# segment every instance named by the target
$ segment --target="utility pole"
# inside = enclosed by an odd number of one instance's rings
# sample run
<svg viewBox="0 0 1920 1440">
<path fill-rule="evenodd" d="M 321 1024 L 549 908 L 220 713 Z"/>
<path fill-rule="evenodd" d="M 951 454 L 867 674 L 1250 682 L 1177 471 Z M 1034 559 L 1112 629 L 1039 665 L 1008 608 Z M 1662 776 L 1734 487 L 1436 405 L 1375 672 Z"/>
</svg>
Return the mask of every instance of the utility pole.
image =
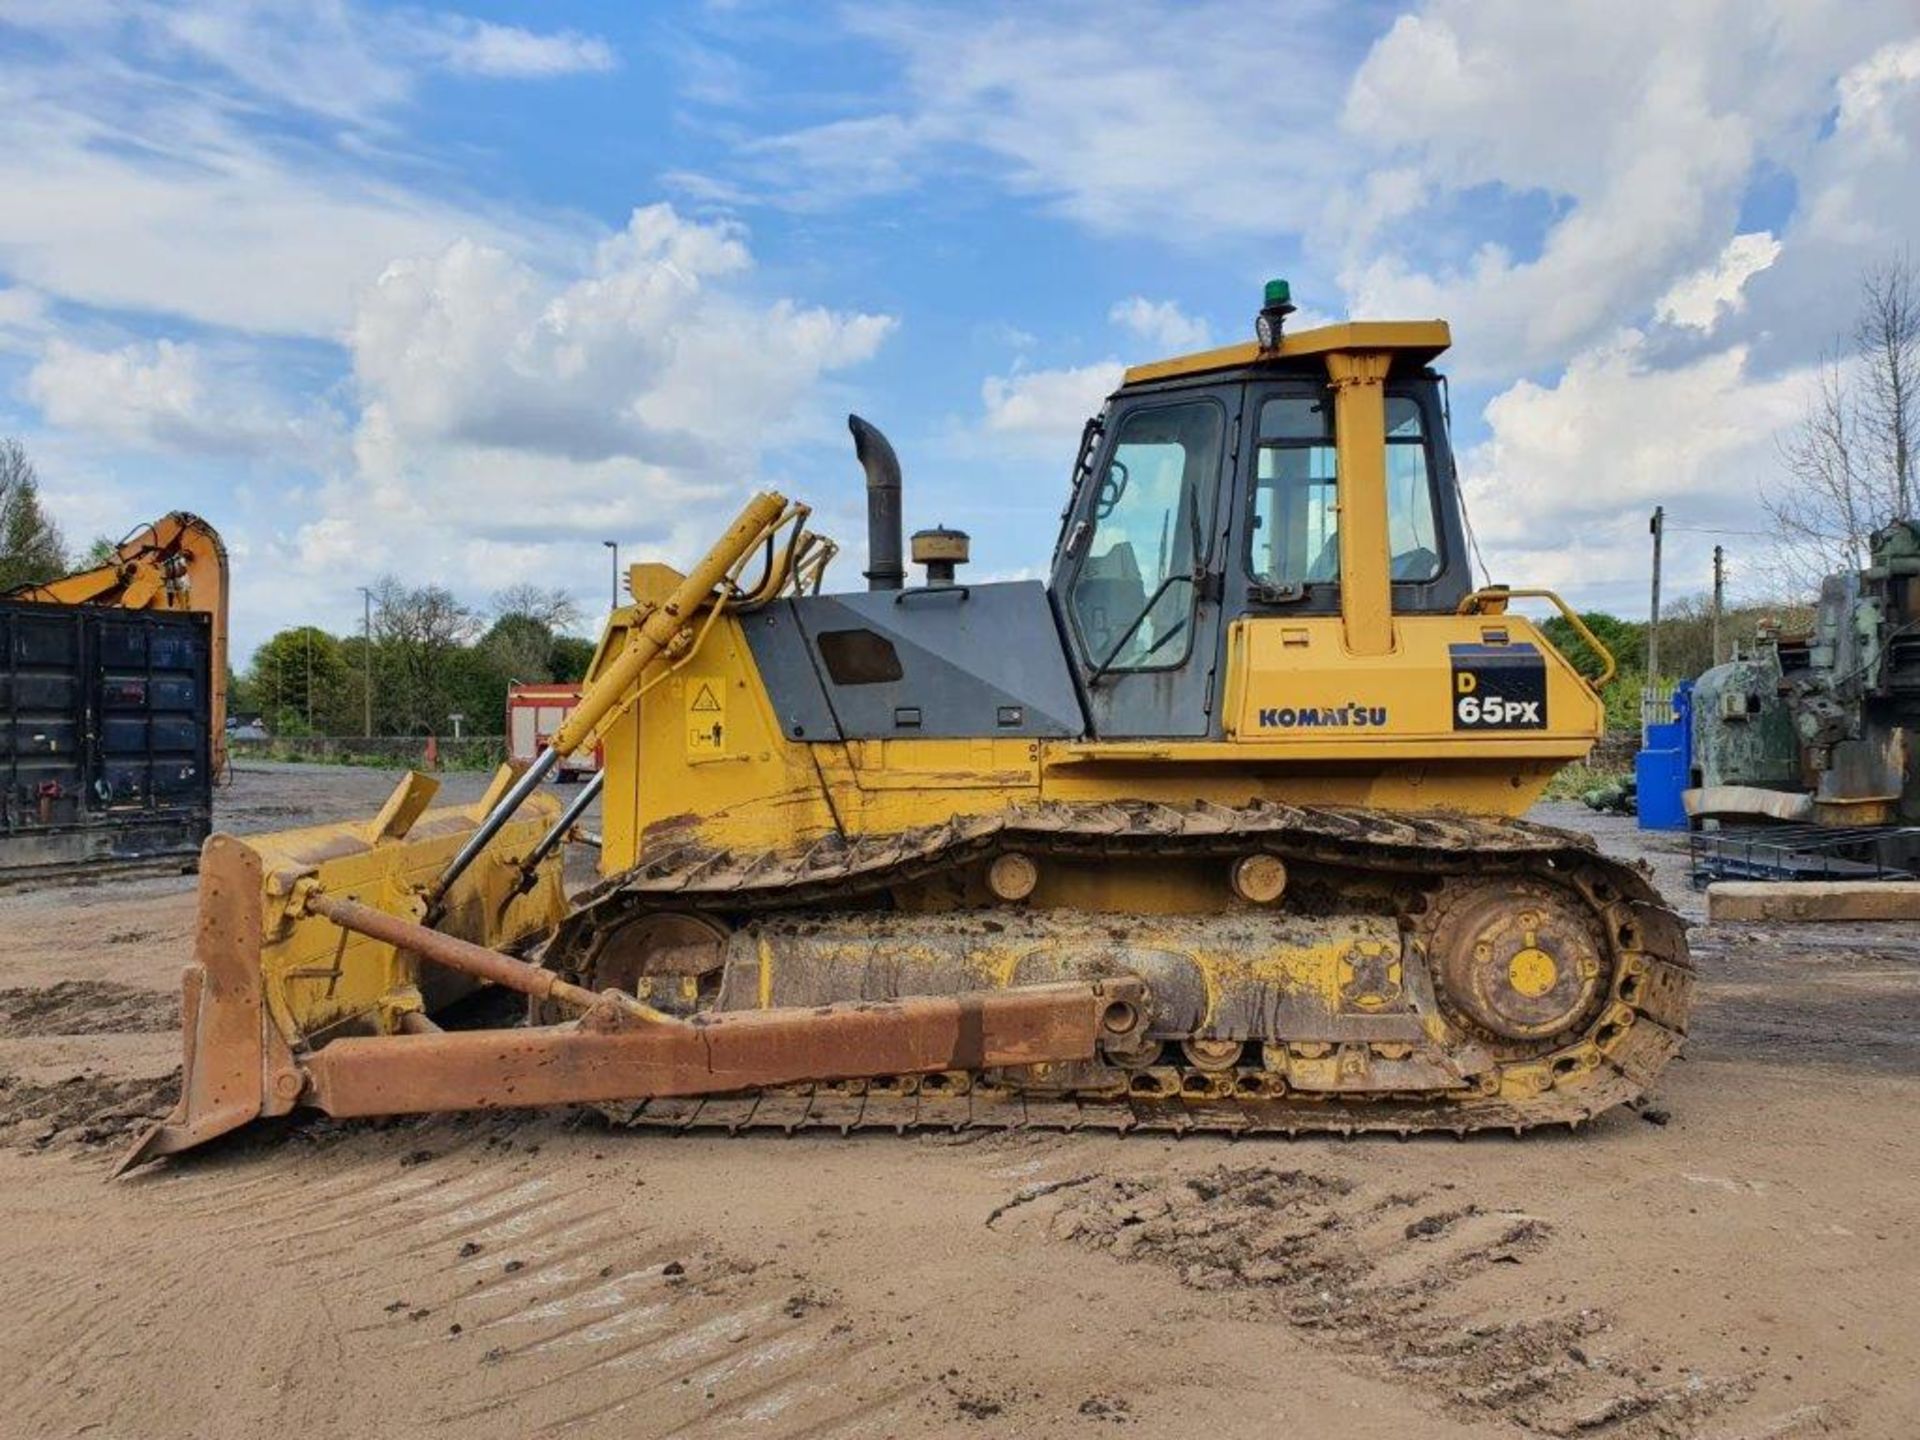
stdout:
<svg viewBox="0 0 1920 1440">
<path fill-rule="evenodd" d="M 617 610 L 619 606 L 619 566 L 617 541 L 608 539 L 601 543 L 611 551 L 611 571 L 610 610 Z"/>
<path fill-rule="evenodd" d="M 1647 645 L 1647 681 L 1650 686 L 1658 681 L 1659 670 L 1658 643 L 1659 636 L 1664 506 L 1656 506 L 1651 518 L 1650 531 L 1652 538 L 1652 569 L 1650 614 Z"/>
<path fill-rule="evenodd" d="M 308 625 L 303 632 L 305 659 L 305 714 L 307 730 L 310 736 L 313 732 L 313 695 L 312 642 L 313 627 Z"/>
<path fill-rule="evenodd" d="M 358 587 L 363 596 L 363 738 L 371 739 L 372 692 L 371 643 L 371 592 L 369 587 Z"/>
<path fill-rule="evenodd" d="M 1659 673 L 1659 638 L 1662 549 L 1664 526 L 1664 506 L 1656 506 L 1651 517 L 1650 528 L 1653 544 L 1650 613 L 1647 637 L 1647 671 L 1642 693 L 1641 708 L 1643 742 L 1654 715 Z"/>
<path fill-rule="evenodd" d="M 1719 665 L 1721 658 L 1721 641 L 1724 601 L 1724 546 L 1716 545 L 1713 552 L 1713 576 L 1711 622 L 1711 646 L 1712 664 Z"/>
</svg>

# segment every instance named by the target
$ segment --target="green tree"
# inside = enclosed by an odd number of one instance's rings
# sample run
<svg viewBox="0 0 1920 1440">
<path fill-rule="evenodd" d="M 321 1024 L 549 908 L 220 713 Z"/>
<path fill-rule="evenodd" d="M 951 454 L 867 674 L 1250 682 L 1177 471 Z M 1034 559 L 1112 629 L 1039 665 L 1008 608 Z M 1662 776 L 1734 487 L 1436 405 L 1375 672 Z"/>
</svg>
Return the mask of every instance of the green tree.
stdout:
<svg viewBox="0 0 1920 1440">
<path fill-rule="evenodd" d="M 549 626 L 533 616 L 519 612 L 500 615 L 481 639 L 478 648 L 502 678 L 503 686 L 507 683 L 537 683 L 552 680 L 552 654 L 556 639 Z"/>
<path fill-rule="evenodd" d="M 244 694 L 264 715 L 275 734 L 332 734 L 359 727 L 349 720 L 351 702 L 357 701 L 358 691 L 348 691 L 348 672 L 339 640 L 316 627 L 304 626 L 280 631 L 257 649 L 248 670 Z"/>
<path fill-rule="evenodd" d="M 504 732 L 506 698 L 509 680 L 487 645 L 483 642 L 462 649 L 449 659 L 446 678 L 449 712 L 459 712 L 464 718 L 462 728 L 465 734 L 500 734 Z M 450 726 L 442 733 L 452 733 Z"/>
<path fill-rule="evenodd" d="M 1764 626 L 1789 634 L 1806 632 L 1812 625 L 1814 614 L 1812 605 L 1789 601 L 1752 602 L 1725 607 L 1721 618 L 1719 655 L 1714 654 L 1711 597 L 1702 594 L 1683 597 L 1663 608 L 1659 640 L 1661 669 L 1666 679 L 1694 678 L 1717 662 L 1731 658 L 1735 644 L 1749 650 Z"/>
<path fill-rule="evenodd" d="M 1580 619 L 1594 635 L 1612 654 L 1620 670 L 1643 671 L 1646 627 L 1644 623 L 1631 621 L 1603 612 L 1580 612 Z M 1591 647 L 1581 638 L 1565 618 L 1555 615 L 1543 623 L 1541 628 L 1548 641 L 1571 661 L 1577 670 L 1590 677 L 1598 675 L 1603 665 Z"/>
<path fill-rule="evenodd" d="M 555 637 L 549 661 L 552 678 L 555 682 L 572 683 L 584 680 L 596 648 L 596 642 L 578 636 L 561 635 Z"/>
<path fill-rule="evenodd" d="M 454 697 L 456 686 L 464 691 L 468 683 L 464 651 L 478 633 L 479 619 L 442 586 L 408 587 L 389 575 L 374 585 L 375 690 L 376 728 L 387 734 L 451 733 L 448 715 L 472 702 Z"/>
<path fill-rule="evenodd" d="M 40 506 L 37 473 L 25 449 L 16 439 L 0 436 L 0 591 L 53 579 L 69 570 L 63 540 L 57 527 Z"/>
<path fill-rule="evenodd" d="M 493 597 L 494 621 L 475 647 L 477 663 L 466 672 L 466 705 L 471 727 L 494 732 L 503 728 L 507 691 L 512 684 L 579 680 L 593 652 L 593 642 L 558 633 L 580 621 L 577 603 L 563 590 L 521 585 L 500 592 Z"/>
</svg>

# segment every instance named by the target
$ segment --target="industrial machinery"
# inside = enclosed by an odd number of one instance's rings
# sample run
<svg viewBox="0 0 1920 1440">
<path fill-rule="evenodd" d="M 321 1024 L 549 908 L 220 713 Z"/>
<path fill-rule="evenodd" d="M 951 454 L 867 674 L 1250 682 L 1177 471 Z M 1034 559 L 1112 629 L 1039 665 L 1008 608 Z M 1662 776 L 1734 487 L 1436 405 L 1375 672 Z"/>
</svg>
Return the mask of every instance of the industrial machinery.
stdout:
<svg viewBox="0 0 1920 1440">
<path fill-rule="evenodd" d="M 1688 803 L 1695 814 L 1761 813 L 1838 825 L 1920 821 L 1920 783 L 1914 775 L 1910 737 L 1920 721 L 1920 524 L 1898 519 L 1872 536 L 1868 568 L 1826 577 L 1810 632 L 1765 631 L 1749 652 L 1702 674 L 1694 686 L 1694 742 L 1697 790 Z"/>
<path fill-rule="evenodd" d="M 132 1164 L 303 1104 L 338 1116 L 589 1102 L 626 1122 L 681 1127 L 1011 1125 L 1343 1133 L 1575 1124 L 1644 1091 L 1682 1041 L 1692 978 L 1681 924 L 1637 869 L 1603 858 L 1586 838 L 1517 820 L 1558 768 L 1585 755 L 1604 727 L 1599 695 L 1509 602 L 1547 592 L 1475 587 L 1435 361 L 1450 341 L 1444 323 L 1352 322 L 1286 335 L 1287 287 L 1274 283 L 1253 342 L 1135 368 L 1083 433 L 1048 581 L 964 582 L 965 536 L 937 529 L 913 537 L 927 583 L 905 585 L 899 464 L 880 431 L 850 420 L 869 491 L 868 589 L 821 594 L 830 545 L 809 530 L 807 507 L 761 493 L 689 572 L 642 564 L 600 643 L 583 698 L 541 757 L 468 810 L 425 810 L 429 782 L 412 777 L 372 823 L 209 842 L 196 964 L 187 975 L 185 1092 L 177 1111 L 127 1156 Z M 555 851 L 569 822 L 539 783 L 562 757 L 601 744 L 602 881 L 568 904 Z M 448 986 L 483 979 L 527 993 L 530 1024 L 510 1029 L 442 1029 L 431 1016 Z"/>
<path fill-rule="evenodd" d="M 1810 629 L 1795 634 L 1768 627 L 1748 651 L 1703 673 L 1693 686 L 1693 787 L 1684 798 L 1690 817 L 1721 822 L 1738 833 L 1712 835 L 1695 843 L 1712 876 L 1855 878 L 1904 877 L 1920 871 L 1920 778 L 1915 774 L 1914 731 L 1920 724 L 1920 524 L 1899 519 L 1873 534 L 1867 568 L 1826 577 Z"/>
<path fill-rule="evenodd" d="M 195 854 L 211 829 L 211 787 L 225 764 L 227 559 L 220 538 L 203 519 L 176 512 L 133 532 L 101 565 L 40 584 L 21 586 L 0 595 L 0 874 L 44 874 L 63 868 L 89 870 L 103 861 L 149 861 Z"/>
</svg>

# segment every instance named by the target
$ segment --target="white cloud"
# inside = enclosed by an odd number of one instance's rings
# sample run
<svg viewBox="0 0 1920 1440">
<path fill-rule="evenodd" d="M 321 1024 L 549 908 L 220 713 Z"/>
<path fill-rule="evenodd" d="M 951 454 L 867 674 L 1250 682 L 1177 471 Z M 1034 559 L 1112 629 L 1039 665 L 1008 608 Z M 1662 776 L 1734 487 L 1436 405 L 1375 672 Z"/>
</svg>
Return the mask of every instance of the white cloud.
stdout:
<svg viewBox="0 0 1920 1440">
<path fill-rule="evenodd" d="M 1154 345 L 1160 352 L 1170 354 L 1196 351 L 1206 347 L 1210 339 L 1210 328 L 1204 320 L 1187 315 L 1172 301 L 1152 301 L 1137 295 L 1116 303 L 1109 311 L 1109 321 Z"/>
<path fill-rule="evenodd" d="M 480 541 L 530 547 L 618 536 L 652 539 L 698 534 L 757 477 L 765 450 L 782 442 L 835 433 L 818 400 L 830 377 L 873 357 L 896 323 L 889 317 L 756 299 L 744 282 L 753 260 L 738 227 L 688 221 L 663 204 L 636 210 L 626 228 L 600 243 L 584 273 L 568 279 L 549 276 L 498 249 L 462 240 L 430 257 L 394 262 L 364 295 L 348 336 L 359 405 L 353 471 L 327 486 L 319 518 L 301 533 L 302 564 L 322 563 L 349 534 L 360 549 L 443 548 Z"/>
<path fill-rule="evenodd" d="M 97 47 L 107 45 L 148 65 L 197 65 L 273 103 L 354 121 L 366 121 L 412 95 L 420 71 L 433 67 L 486 78 L 541 79 L 613 69 L 618 57 L 605 39 L 571 30 L 543 33 L 451 12 L 408 8 L 386 12 L 348 0 L 292 5 L 265 0 L 201 0 L 189 5 L 147 0 L 14 0 L 0 22 Z"/>
<path fill-rule="evenodd" d="M 1006 376 L 989 376 L 982 383 L 982 433 L 1017 453 L 1060 459 L 1071 455 L 1073 443 L 1086 419 L 1098 412 L 1107 396 L 1120 384 L 1125 368 L 1121 361 L 1111 359 L 1080 367 L 1036 370 L 1018 369 Z"/>
<path fill-rule="evenodd" d="M 352 174 L 290 166 L 213 118 L 162 106 L 151 115 L 164 148 L 148 146 L 126 128 L 98 124 L 39 94 L 0 96 L 0 188 L 10 199 L 0 220 L 0 267 L 17 279 L 74 302 L 172 315 L 249 332 L 323 336 L 334 335 L 350 313 L 352 293 L 394 255 L 435 247 L 464 232 L 498 238 L 508 232 L 485 217 Z"/>
<path fill-rule="evenodd" d="M 1901 45 L 1886 45 L 1845 72 L 1835 87 L 1840 98 L 1834 132 L 1829 141 L 1814 148 L 1803 170 L 1801 207 L 1787 235 L 1784 262 L 1829 273 L 1851 262 L 1854 269 L 1863 253 L 1874 260 L 1909 245 L 1920 228 L 1920 184 L 1914 183 L 1915 149 L 1911 138 L 1920 131 L 1920 39 Z"/>
<path fill-rule="evenodd" d="M 543 37 L 415 11 L 385 18 L 346 4 L 286 7 L 227 0 L 186 9 L 125 0 L 77 14 L 7 19 L 44 25 L 45 48 L 0 45 L 0 189 L 9 199 L 0 217 L 0 273 L 67 301 L 180 317 L 257 334 L 335 337 L 352 313 L 353 294 L 395 256 L 435 251 L 461 236 L 562 259 L 582 238 L 575 222 L 512 215 L 463 195 L 459 180 L 395 149 L 390 119 L 428 67 L 537 55 Z M 593 55 L 582 36 L 547 38 Z M 303 122 L 309 114 L 326 119 L 323 132 Z"/>
<path fill-rule="evenodd" d="M 1745 307 L 1744 288 L 1748 280 L 1770 266 L 1780 256 L 1781 244 L 1769 231 L 1736 234 L 1713 264 L 1677 280 L 1654 305 L 1655 317 L 1667 323 L 1702 331 L 1711 331 L 1722 312 L 1737 312 Z"/>
<path fill-rule="evenodd" d="M 403 441 L 457 441 L 591 461 L 623 456 L 691 469 L 707 468 L 738 446 L 750 449 L 787 422 L 820 376 L 871 357 L 895 323 L 886 316 L 836 313 L 783 301 L 757 306 L 718 283 L 749 269 L 752 259 L 736 226 L 685 221 L 668 205 L 636 209 L 626 229 L 601 243 L 586 275 L 557 283 L 499 250 L 463 241 L 428 259 L 395 262 L 364 296 L 348 337 L 360 394 Z"/>
<path fill-rule="evenodd" d="M 46 313 L 46 297 L 26 286 L 0 286 L 0 347 L 7 346 L 11 337 L 9 332 L 23 332 L 38 329 Z"/>
<path fill-rule="evenodd" d="M 105 350 L 91 349 L 57 336 L 50 339 L 28 376 L 25 390 L 48 424 L 102 441 L 138 449 L 156 448 L 200 455 L 263 455 L 297 449 L 319 462 L 329 426 L 322 411 L 298 416 L 245 377 L 238 365 L 213 366 L 200 346 L 163 339 Z"/>
<path fill-rule="evenodd" d="M 1335 35 L 1343 7 L 1329 0 L 1293 6 L 1284 25 L 1263 26 L 1236 0 L 1207 0 L 1171 7 L 1140 0 L 1077 1 L 1049 6 L 877 5 L 850 11 L 845 20 L 859 38 L 888 47 L 901 61 L 896 103 L 741 143 L 732 186 L 725 177 L 681 177 L 801 208 L 914 189 L 929 178 L 989 166 L 1013 192 L 1105 232 L 1144 233 L 1201 244 L 1220 233 L 1253 237 L 1289 227 L 1346 169 L 1341 155 L 1321 145 L 1291 141 L 1321 131 L 1338 106 L 1346 62 Z"/>
<path fill-rule="evenodd" d="M 615 68 L 617 61 L 611 46 L 602 39 L 568 30 L 542 35 L 519 27 L 450 16 L 441 26 L 444 63 L 455 71 L 496 78 L 546 78 L 577 73 L 605 72 Z"/>
<path fill-rule="evenodd" d="M 611 68 L 618 60 L 605 42 L 570 31 L 551 35 L 414 9 L 383 13 L 343 2 L 299 9 L 217 0 L 189 9 L 106 1 L 0 18 L 40 28 L 34 47 L 0 48 L 0 277 L 0 347 L 32 357 L 19 392 L 39 413 L 35 443 L 69 522 L 86 526 L 107 504 L 142 512 L 101 477 L 138 469 L 148 489 L 220 515 L 234 547 L 257 561 L 236 577 L 238 607 L 253 638 L 280 623 L 327 614 L 343 589 L 385 567 L 478 590 L 521 578 L 566 583 L 584 555 L 595 564 L 578 588 L 598 593 L 601 535 L 620 537 L 630 558 L 684 558 L 760 473 L 772 447 L 839 433 L 826 403 L 841 375 L 876 352 L 896 323 L 886 315 L 836 312 L 759 291 L 743 230 L 644 207 L 620 231 L 484 205 L 409 147 L 396 122 L 427 68 L 520 79 Z M 176 329 L 128 325 L 104 309 L 163 315 Z"/>
<path fill-rule="evenodd" d="M 746 171 L 757 183 L 775 190 L 792 209 L 828 209 L 855 199 L 912 189 L 924 172 L 917 163 L 930 144 L 936 142 L 943 127 L 884 114 L 823 123 L 803 130 L 747 140 L 740 149 Z M 711 177 L 678 175 L 674 182 L 693 192 L 703 190 L 714 198 L 748 198 L 750 191 Z"/>
<path fill-rule="evenodd" d="M 42 505 L 58 527 L 70 553 L 82 550 L 97 536 L 119 541 L 137 524 L 148 522 L 167 512 L 168 503 L 114 475 L 112 467 L 99 465 L 95 458 L 66 447 L 48 435 L 30 434 L 21 437 L 38 470 Z"/>
<path fill-rule="evenodd" d="M 1911 29 L 1911 8 L 1901 3 L 1752 3 L 1718 0 L 1690 6 L 1473 4 L 1463 0 L 1431 0 L 1395 22 L 1354 76 L 1343 119 L 1352 138 L 1420 178 L 1405 193 L 1457 198 L 1462 205 L 1530 204 L 1542 218 L 1536 254 L 1489 237 L 1450 264 L 1423 252 L 1423 231 L 1409 209 L 1384 248 L 1328 235 L 1348 251 L 1343 280 L 1359 313 L 1439 313 L 1454 319 L 1463 344 L 1455 369 L 1485 375 L 1560 364 L 1718 260 L 1731 239 L 1746 186 L 1760 160 L 1802 166 L 1835 99 L 1835 78 L 1887 36 Z"/>
<path fill-rule="evenodd" d="M 1911 133 L 1890 114 L 1900 93 L 1920 81 L 1920 36 L 1887 43 L 1849 71 L 1840 79 L 1837 129 L 1862 133 L 1876 148 L 1904 150 Z"/>
<path fill-rule="evenodd" d="M 1247 275 L 1270 274 L 1276 247 L 1330 313 L 1444 315 L 1455 323 L 1454 375 L 1504 386 L 1469 462 L 1484 536 L 1512 568 L 1579 585 L 1643 570 L 1644 508 L 1668 496 L 1747 516 L 1802 360 L 1840 324 L 1857 270 L 1920 234 L 1920 53 L 1910 0 L 1566 0 L 1418 0 L 1390 26 L 1329 0 L 1262 27 L 1237 3 L 1064 0 L 1044 5 L 865 5 L 840 12 L 855 38 L 898 62 L 862 73 L 860 92 L 767 94 L 776 66 L 704 55 L 692 80 L 695 128 L 736 157 L 675 182 L 706 202 L 818 209 L 938 184 L 975 206 L 980 180 L 1049 215 Z M 578 31 L 541 32 L 419 7 L 16 0 L 0 29 L 35 28 L 33 43 L 0 47 L 0 350 L 35 357 L 25 388 L 59 438 L 212 456 L 286 455 L 312 523 L 261 543 L 285 576 L 402 562 L 408 573 L 566 576 L 603 533 L 689 549 L 782 442 L 840 434 L 824 403 L 890 331 L 890 317 L 832 312 L 764 293 L 742 231 L 652 208 L 611 238 L 583 218 L 491 206 L 404 129 L 429 73 L 530 80 L 617 67 L 612 46 Z M 1109 361 L 1048 371 L 1016 363 L 986 380 L 956 449 L 1059 463 L 1121 369 Z M 322 404 L 275 392 L 287 377 L 257 372 L 243 336 L 318 337 L 353 373 L 338 445 Z M 1131 295 L 1108 319 L 1161 352 L 1205 344 L 1204 326 L 1170 302 Z M 1760 166 L 1789 178 L 1798 208 L 1742 221 Z M 193 321 L 167 342 L 133 338 L 88 305 Z M 1026 504 L 1013 462 L 993 499 Z M 806 117 L 765 134 L 767 115 Z"/>
<path fill-rule="evenodd" d="M 1645 335 L 1629 328 L 1577 356 L 1552 386 L 1522 380 L 1496 397 L 1485 409 L 1490 438 L 1461 457 L 1465 502 L 1495 580 L 1516 584 L 1544 584 L 1590 602 L 1645 612 L 1646 518 L 1655 504 L 1666 504 L 1675 525 L 1757 530 L 1755 480 L 1773 467 L 1773 432 L 1798 417 L 1808 377 L 1802 371 L 1764 380 L 1750 373 L 1748 348 L 1735 345 L 1672 368 L 1656 368 Z M 1677 541 L 1675 575 L 1687 574 L 1687 540 Z M 1765 543 L 1749 538 L 1744 546 L 1757 554 Z M 1680 581 L 1675 594 L 1693 588 Z"/>
<path fill-rule="evenodd" d="M 1897 105 L 1919 63 L 1910 0 L 1706 0 L 1676 9 L 1657 0 L 1421 0 L 1374 39 L 1345 6 L 1316 7 L 1280 26 L 1249 25 L 1244 5 L 1208 2 L 1167 8 L 1125 1 L 1012 7 L 879 5 L 852 12 L 849 27 L 899 57 L 899 75 L 866 110 L 771 134 L 744 133 L 726 173 L 681 179 L 706 198 L 818 208 L 918 188 L 931 176 L 990 176 L 1005 190 L 1093 228 L 1210 250 L 1285 235 L 1305 243 L 1308 267 L 1335 272 L 1345 293 L 1327 307 L 1360 315 L 1446 315 L 1463 341 L 1453 363 L 1464 379 L 1557 367 L 1622 324 L 1651 320 L 1655 301 L 1716 262 L 1735 235 L 1744 195 L 1759 163 L 1804 171 L 1831 115 L 1883 146 L 1903 146 L 1912 128 Z"/>
</svg>

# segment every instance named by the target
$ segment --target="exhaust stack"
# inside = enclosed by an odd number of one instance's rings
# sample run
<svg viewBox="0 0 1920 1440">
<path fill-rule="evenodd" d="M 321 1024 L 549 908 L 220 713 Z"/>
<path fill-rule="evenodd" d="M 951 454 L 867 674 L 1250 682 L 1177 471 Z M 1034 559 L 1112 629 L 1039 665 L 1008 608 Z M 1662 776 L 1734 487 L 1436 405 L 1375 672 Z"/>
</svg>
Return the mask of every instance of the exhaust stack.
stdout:
<svg viewBox="0 0 1920 1440">
<path fill-rule="evenodd" d="M 857 459 L 866 473 L 868 504 L 868 568 L 863 572 L 872 591 L 901 590 L 904 584 L 902 498 L 901 470 L 894 450 L 882 431 L 857 415 L 848 415 L 848 427 L 854 438 Z"/>
</svg>

